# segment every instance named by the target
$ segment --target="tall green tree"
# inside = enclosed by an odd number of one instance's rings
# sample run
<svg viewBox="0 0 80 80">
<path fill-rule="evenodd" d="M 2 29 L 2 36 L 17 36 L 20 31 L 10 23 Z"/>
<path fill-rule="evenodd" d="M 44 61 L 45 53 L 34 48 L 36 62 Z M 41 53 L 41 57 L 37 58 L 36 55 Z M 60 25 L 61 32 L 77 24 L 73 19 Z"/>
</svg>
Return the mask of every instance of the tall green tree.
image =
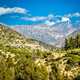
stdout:
<svg viewBox="0 0 80 80">
<path fill-rule="evenodd" d="M 68 41 L 69 40 L 65 39 L 65 46 L 64 47 L 66 51 L 68 48 Z"/>
<path fill-rule="evenodd" d="M 75 38 L 75 42 L 76 48 L 79 48 L 80 46 L 80 34 L 78 33 Z"/>
</svg>

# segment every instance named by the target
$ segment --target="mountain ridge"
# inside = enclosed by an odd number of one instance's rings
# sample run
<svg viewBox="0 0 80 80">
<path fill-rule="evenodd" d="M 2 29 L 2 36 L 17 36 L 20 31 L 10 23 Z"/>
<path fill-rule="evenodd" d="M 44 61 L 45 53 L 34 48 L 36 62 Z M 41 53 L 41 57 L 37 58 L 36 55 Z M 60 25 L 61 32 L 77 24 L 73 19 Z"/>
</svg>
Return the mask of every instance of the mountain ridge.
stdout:
<svg viewBox="0 0 80 80">
<path fill-rule="evenodd" d="M 53 47 L 49 45 L 39 41 L 35 40 L 36 39 L 27 38 L 23 35 L 12 29 L 8 27 L 1 24 L 0 25 L 0 35 L 1 33 L 0 38 L 0 44 L 4 44 L 4 46 L 17 47 L 15 48 L 19 47 L 22 48 L 20 47 L 27 48 L 40 49 L 46 50 L 52 48 L 53 48 Z"/>
<path fill-rule="evenodd" d="M 72 22 L 67 22 L 69 21 L 65 22 L 64 22 L 56 24 L 52 26 L 47 25 L 43 24 L 35 25 L 25 25 L 19 26 L 19 25 L 14 27 L 13 29 L 17 31 L 27 37 L 28 36 L 29 36 L 37 40 L 39 40 L 48 44 L 58 47 L 64 47 L 64 41 L 66 37 L 70 34 L 75 31 L 75 29 L 71 23 Z"/>
</svg>

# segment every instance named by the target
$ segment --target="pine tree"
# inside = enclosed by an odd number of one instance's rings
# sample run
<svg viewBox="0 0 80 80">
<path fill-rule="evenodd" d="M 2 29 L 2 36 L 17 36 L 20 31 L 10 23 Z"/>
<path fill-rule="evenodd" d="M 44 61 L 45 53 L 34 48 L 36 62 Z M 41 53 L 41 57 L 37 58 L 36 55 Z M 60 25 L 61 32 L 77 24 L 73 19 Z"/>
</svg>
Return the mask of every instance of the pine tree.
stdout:
<svg viewBox="0 0 80 80">
<path fill-rule="evenodd" d="M 79 43 L 78 45 L 79 41 L 78 43 L 79 37 L 78 33 L 75 38 L 75 44 L 77 49 L 79 47 Z"/>
<path fill-rule="evenodd" d="M 65 46 L 64 47 L 66 51 L 68 48 L 68 41 L 69 40 L 65 39 Z"/>
</svg>

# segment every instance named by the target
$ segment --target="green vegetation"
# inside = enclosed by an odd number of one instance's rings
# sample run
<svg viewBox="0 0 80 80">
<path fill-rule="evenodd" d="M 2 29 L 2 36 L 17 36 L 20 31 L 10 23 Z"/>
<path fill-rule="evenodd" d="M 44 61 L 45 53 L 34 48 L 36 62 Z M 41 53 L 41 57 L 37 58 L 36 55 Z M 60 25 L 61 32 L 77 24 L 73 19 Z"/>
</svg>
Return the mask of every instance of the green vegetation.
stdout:
<svg viewBox="0 0 80 80">
<path fill-rule="evenodd" d="M 66 51 L 68 49 L 80 48 L 80 33 L 79 33 L 74 37 L 72 37 L 72 36 L 67 39 L 65 39 L 65 47 Z"/>
<path fill-rule="evenodd" d="M 68 42 L 68 38 L 66 41 L 65 48 L 66 50 L 57 49 L 55 50 L 51 48 L 53 50 L 47 49 L 45 48 L 42 43 L 39 43 L 39 42 L 32 39 L 26 39 L 18 33 L 12 30 L 1 25 L 0 28 L 0 80 L 80 80 L 80 49 L 78 44 L 79 42 L 79 40 L 77 40 L 76 47 L 73 47 L 73 42 L 71 42 L 74 39 L 72 38 L 70 39 L 70 44 L 66 43 Z M 47 46 L 49 47 L 48 45 L 44 45 L 47 47 Z M 37 45 L 37 47 L 34 46 Z M 76 38 L 75 39 L 76 41 Z M 70 47 L 67 47 L 68 46 Z"/>
</svg>

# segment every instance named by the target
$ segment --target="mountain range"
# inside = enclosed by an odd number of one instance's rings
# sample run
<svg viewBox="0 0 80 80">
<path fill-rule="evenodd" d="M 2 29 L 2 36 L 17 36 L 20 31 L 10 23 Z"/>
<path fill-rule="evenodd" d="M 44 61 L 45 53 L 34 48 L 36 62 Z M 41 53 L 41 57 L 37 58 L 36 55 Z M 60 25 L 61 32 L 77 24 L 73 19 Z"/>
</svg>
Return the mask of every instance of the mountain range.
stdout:
<svg viewBox="0 0 80 80">
<path fill-rule="evenodd" d="M 30 25 L 15 25 L 17 26 L 12 28 L 26 37 L 29 37 L 40 41 L 53 46 L 60 47 L 64 47 L 65 38 L 69 35 L 72 34 L 79 29 L 80 25 L 77 25 L 77 23 L 75 24 L 70 23 L 72 22 L 67 21 L 65 22 L 58 23 L 56 24 L 51 26 L 44 24 Z M 76 27 L 77 26 L 79 27 Z"/>
</svg>

